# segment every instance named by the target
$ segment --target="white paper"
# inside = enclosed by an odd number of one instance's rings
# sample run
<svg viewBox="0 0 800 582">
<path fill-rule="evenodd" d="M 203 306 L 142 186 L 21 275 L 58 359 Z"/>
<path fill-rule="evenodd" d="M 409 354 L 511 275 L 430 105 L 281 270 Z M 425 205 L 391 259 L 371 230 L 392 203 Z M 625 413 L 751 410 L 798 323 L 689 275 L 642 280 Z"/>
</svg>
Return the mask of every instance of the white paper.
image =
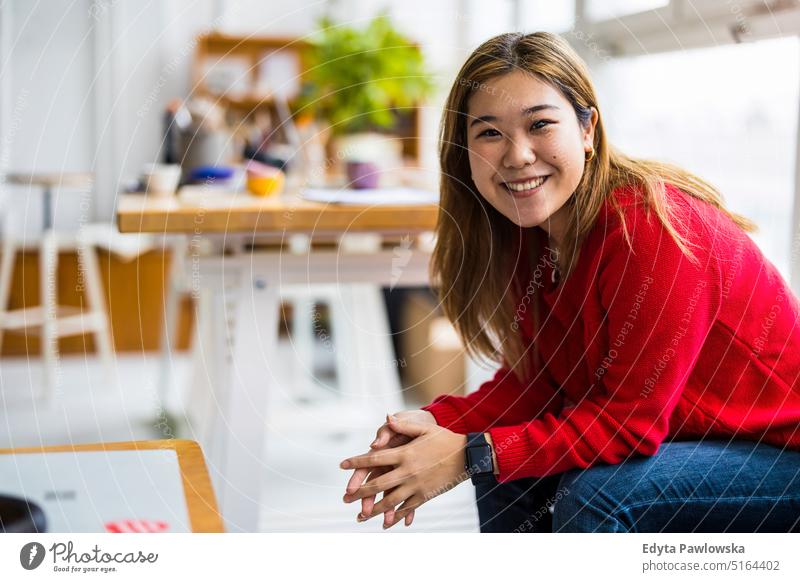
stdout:
<svg viewBox="0 0 800 582">
<path fill-rule="evenodd" d="M 48 532 L 108 532 L 107 524 L 115 524 L 124 531 L 162 531 L 166 533 L 191 532 L 176 450 L 140 450 L 131 451 L 40 453 L 0 455 L 0 494 L 23 497 L 39 505 L 45 513 Z"/>
<path fill-rule="evenodd" d="M 388 205 L 392 206 L 403 205 L 412 205 L 439 204 L 439 195 L 434 192 L 409 188 L 398 187 L 396 188 L 361 189 L 311 188 L 305 189 L 302 193 L 302 197 L 307 200 L 316 202 L 355 205 L 365 205 L 369 206 L 380 205 Z"/>
</svg>

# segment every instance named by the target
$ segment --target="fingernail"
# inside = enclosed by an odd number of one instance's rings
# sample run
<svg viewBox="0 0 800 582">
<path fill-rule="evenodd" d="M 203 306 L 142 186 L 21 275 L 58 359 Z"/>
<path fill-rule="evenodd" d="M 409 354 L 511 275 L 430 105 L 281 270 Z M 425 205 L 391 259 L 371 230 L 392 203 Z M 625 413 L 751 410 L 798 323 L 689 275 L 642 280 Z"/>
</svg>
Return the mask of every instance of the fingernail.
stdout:
<svg viewBox="0 0 800 582">
<path fill-rule="evenodd" d="M 378 441 L 377 437 L 370 445 L 370 447 L 373 447 L 377 445 Z"/>
<path fill-rule="evenodd" d="M 349 469 L 351 465 L 350 461 L 346 460 L 345 460 L 340 463 L 340 468 L 345 469 Z"/>
<path fill-rule="evenodd" d="M 396 422 L 398 421 L 398 418 L 396 416 L 392 415 L 390 415 L 389 418 L 391 421 Z"/>
<path fill-rule="evenodd" d="M 362 522 L 366 520 L 366 519 L 362 513 L 359 513 L 357 516 L 357 520 L 358 522 Z"/>
<path fill-rule="evenodd" d="M 389 528 L 389 524 L 384 523 L 382 527 L 383 527 L 384 531 L 385 530 Z"/>
</svg>

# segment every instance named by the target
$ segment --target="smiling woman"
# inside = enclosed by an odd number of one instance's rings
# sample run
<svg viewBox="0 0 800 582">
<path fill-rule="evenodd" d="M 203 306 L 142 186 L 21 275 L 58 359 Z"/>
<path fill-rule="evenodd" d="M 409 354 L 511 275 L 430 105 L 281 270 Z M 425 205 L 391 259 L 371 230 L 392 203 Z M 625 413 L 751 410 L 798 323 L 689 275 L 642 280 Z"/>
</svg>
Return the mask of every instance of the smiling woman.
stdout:
<svg viewBox="0 0 800 582">
<path fill-rule="evenodd" d="M 443 118 L 441 144 L 441 206 L 432 271 L 438 281 L 443 308 L 472 354 L 502 363 L 495 378 L 467 397 L 442 396 L 421 410 L 399 412 L 380 428 L 371 453 L 346 460 L 341 467 L 354 469 L 344 501 L 362 500 L 362 520 L 385 512 L 385 526 L 412 519 L 415 508 L 470 477 L 476 485 L 481 531 L 791 531 L 800 529 L 800 304 L 776 269 L 746 234 L 752 223 L 726 209 L 716 188 L 677 166 L 629 157 L 610 146 L 587 67 L 563 39 L 549 33 L 499 35 L 483 44 L 468 58 L 451 90 Z"/>
</svg>

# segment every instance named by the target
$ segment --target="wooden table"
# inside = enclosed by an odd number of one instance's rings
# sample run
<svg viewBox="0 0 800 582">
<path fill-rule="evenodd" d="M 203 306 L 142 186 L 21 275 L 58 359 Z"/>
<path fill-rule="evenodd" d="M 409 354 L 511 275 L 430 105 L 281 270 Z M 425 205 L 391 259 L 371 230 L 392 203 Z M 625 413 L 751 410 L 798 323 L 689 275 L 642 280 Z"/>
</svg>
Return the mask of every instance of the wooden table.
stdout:
<svg viewBox="0 0 800 582">
<path fill-rule="evenodd" d="M 218 533 L 224 532 L 222 521 L 216 502 L 201 448 L 196 442 L 185 440 L 156 440 L 152 441 L 141 441 L 41 447 L 10 449 L 0 449 L 0 454 L 50 453 L 59 452 L 91 452 L 165 449 L 176 450 L 192 531 L 197 533 L 201 532 Z"/>
<path fill-rule="evenodd" d="M 240 234 L 315 232 L 366 232 L 403 233 L 433 230 L 438 216 L 438 205 L 361 206 L 324 204 L 306 201 L 294 195 L 260 198 L 244 193 L 235 194 L 197 189 L 177 197 L 156 197 L 139 194 L 124 194 L 119 197 L 117 212 L 118 226 L 121 232 L 129 232 L 209 234 L 217 233 Z"/>
<path fill-rule="evenodd" d="M 344 291 L 355 310 L 372 313 L 384 309 L 379 287 L 427 286 L 430 251 L 412 245 L 410 235 L 434 230 L 439 210 L 437 205 L 358 206 L 325 204 L 305 201 L 296 196 L 257 198 L 244 193 L 233 195 L 200 188 L 177 197 L 162 198 L 133 194 L 120 196 L 117 215 L 120 231 L 183 235 L 196 247 L 204 239 L 218 250 L 212 254 L 191 251 L 191 264 L 182 269 L 185 278 L 190 274 L 193 295 L 198 302 L 197 332 L 204 370 L 191 383 L 213 396 L 213 422 L 208 422 L 210 435 L 200 425 L 192 427 L 208 456 L 208 464 L 228 531 L 257 531 L 261 489 L 260 477 L 267 426 L 267 394 L 279 388 L 275 383 L 273 357 L 277 348 L 281 292 L 289 286 L 313 291 L 317 284 L 336 284 L 341 299 Z M 253 250 L 245 241 L 263 237 L 273 239 L 303 233 L 335 237 L 352 232 L 402 236 L 405 242 L 393 248 L 364 252 L 348 252 L 339 248 L 318 249 L 312 244 L 302 252 L 270 248 Z M 390 336 L 384 311 L 369 321 L 385 321 L 383 332 L 342 342 L 353 349 L 336 349 L 337 357 L 360 362 L 370 340 L 374 346 L 385 335 L 385 345 L 374 348 L 391 354 Z M 402 403 L 399 387 L 392 403 L 375 400 L 375 406 L 382 406 L 379 416 Z M 166 329 L 171 327 L 173 309 L 168 300 Z M 187 253 L 177 253 L 173 265 Z M 238 240 L 246 244 L 229 244 Z"/>
</svg>

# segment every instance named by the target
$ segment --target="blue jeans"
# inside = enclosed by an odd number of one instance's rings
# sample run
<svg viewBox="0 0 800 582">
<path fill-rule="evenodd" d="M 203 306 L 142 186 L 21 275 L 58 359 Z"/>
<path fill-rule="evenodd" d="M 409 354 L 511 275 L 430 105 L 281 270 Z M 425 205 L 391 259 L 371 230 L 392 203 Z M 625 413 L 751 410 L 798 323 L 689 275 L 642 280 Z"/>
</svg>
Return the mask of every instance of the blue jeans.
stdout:
<svg viewBox="0 0 800 582">
<path fill-rule="evenodd" d="M 651 457 L 633 457 L 618 465 L 601 465 L 543 478 L 527 478 L 499 484 L 495 481 L 477 486 L 476 493 L 481 532 L 800 532 L 800 451 L 783 450 L 769 445 L 742 441 L 704 441 L 700 442 L 670 442 L 662 444 L 657 454 Z"/>
</svg>

